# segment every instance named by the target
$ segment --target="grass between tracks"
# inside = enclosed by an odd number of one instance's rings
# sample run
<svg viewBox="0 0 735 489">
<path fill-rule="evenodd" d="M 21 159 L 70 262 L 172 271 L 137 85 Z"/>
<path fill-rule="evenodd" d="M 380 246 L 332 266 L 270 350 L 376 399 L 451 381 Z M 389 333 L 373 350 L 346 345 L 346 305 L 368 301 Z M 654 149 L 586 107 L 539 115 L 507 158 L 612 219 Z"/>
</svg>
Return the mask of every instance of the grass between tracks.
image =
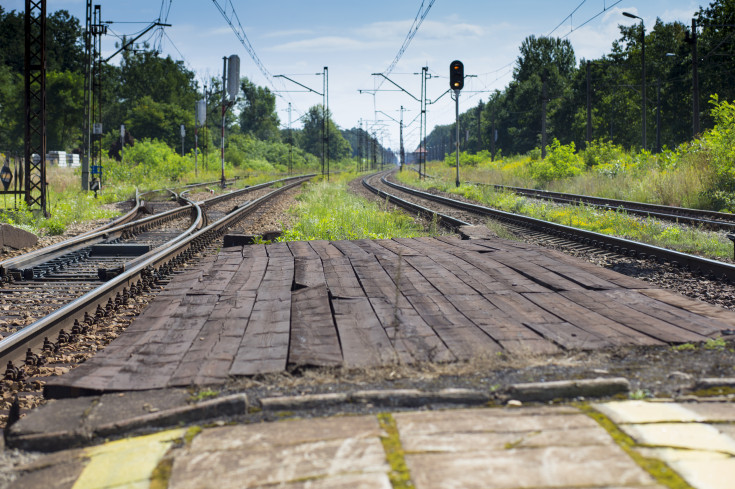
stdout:
<svg viewBox="0 0 735 489">
<path fill-rule="evenodd" d="M 555 204 L 550 202 L 530 199 L 505 191 L 497 191 L 491 187 L 463 184 L 456 188 L 453 179 L 432 179 L 420 180 L 415 172 L 405 171 L 398 174 L 398 179 L 408 185 L 426 189 L 431 188 L 460 195 L 493 208 L 524 215 L 547 221 L 609 235 L 617 236 L 679 251 L 716 259 L 731 258 L 733 254 L 733 246 L 723 233 L 709 231 L 699 228 L 630 215 L 621 210 L 601 210 L 588 205 L 568 206 Z"/>
<path fill-rule="evenodd" d="M 299 204 L 290 210 L 297 220 L 294 226 L 284 232 L 280 241 L 381 239 L 438 235 L 436 224 L 429 231 L 425 230 L 410 217 L 402 212 L 394 210 L 385 202 L 378 203 L 367 200 L 349 192 L 347 182 L 356 178 L 357 174 L 350 173 L 333 176 L 331 182 L 321 181 L 306 184 L 303 192 L 297 199 Z"/>
</svg>

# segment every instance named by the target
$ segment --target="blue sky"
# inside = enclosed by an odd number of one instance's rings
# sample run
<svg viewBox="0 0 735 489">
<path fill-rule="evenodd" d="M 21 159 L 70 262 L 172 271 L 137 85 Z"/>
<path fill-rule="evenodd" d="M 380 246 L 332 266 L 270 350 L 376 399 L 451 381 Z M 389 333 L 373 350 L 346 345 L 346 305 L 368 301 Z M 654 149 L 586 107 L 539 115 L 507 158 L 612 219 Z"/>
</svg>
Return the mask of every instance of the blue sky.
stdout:
<svg viewBox="0 0 735 489">
<path fill-rule="evenodd" d="M 389 90 L 362 94 L 357 90 L 391 89 L 371 73 L 384 72 L 396 56 L 423 2 L 419 0 L 373 0 L 364 3 L 351 0 L 287 0 L 251 1 L 232 0 L 242 28 L 266 70 L 272 75 L 285 74 L 320 92 L 323 78 L 314 74 L 329 66 L 329 105 L 337 124 L 344 129 L 357 126 L 360 119 L 372 121 L 370 127 L 380 133 L 386 146 L 398 149 L 398 124 L 389 118 L 399 119 L 399 107 L 404 106 L 406 149 L 414 149 L 419 140 L 418 123 L 419 103 L 406 94 Z M 453 59 L 463 60 L 466 74 L 478 75 L 467 80 L 460 102 L 460 112 L 489 97 L 487 91 L 504 88 L 510 80 L 519 45 L 527 35 L 552 35 L 570 38 L 578 61 L 582 58 L 596 58 L 608 52 L 619 33 L 617 25 L 638 22 L 621 15 L 623 10 L 641 16 L 649 27 L 659 18 L 667 22 L 676 20 L 689 24 L 693 13 L 709 1 L 668 0 L 435 0 L 420 28 L 389 77 L 419 98 L 421 66 L 428 66 L 432 76 L 426 88 L 430 102 L 446 91 L 448 66 Z M 202 83 L 212 76 L 221 76 L 223 55 L 238 54 L 241 60 L 241 75 L 281 92 L 276 102 L 283 126 L 288 124 L 287 102 L 292 102 L 294 120 L 322 99 L 313 93 L 294 93 L 300 88 L 281 79 L 267 79 L 256 66 L 214 3 L 226 4 L 221 0 L 170 0 L 165 35 L 155 34 L 151 39 L 175 59 L 182 59 Z M 113 22 L 110 33 L 130 35 L 146 27 L 168 9 L 169 0 L 99 0 L 103 20 Z M 434 125 L 454 122 L 454 102 L 447 95 L 428 106 L 428 132 Z M 47 0 L 48 12 L 65 9 L 83 22 L 85 0 Z M 23 10 L 24 0 L 0 0 L 5 10 Z M 117 39 L 109 35 L 103 39 L 103 51 L 112 54 Z M 432 0 L 423 0 L 424 10 Z"/>
</svg>

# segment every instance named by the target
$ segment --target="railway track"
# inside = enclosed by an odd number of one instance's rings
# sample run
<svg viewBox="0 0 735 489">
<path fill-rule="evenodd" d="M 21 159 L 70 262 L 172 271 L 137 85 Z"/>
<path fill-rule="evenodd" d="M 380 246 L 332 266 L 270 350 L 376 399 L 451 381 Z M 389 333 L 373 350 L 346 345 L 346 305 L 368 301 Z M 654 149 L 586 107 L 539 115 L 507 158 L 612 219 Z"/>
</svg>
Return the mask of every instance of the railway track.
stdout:
<svg viewBox="0 0 735 489">
<path fill-rule="evenodd" d="M 715 230 L 722 230 L 735 233 L 735 214 L 673 206 L 662 205 L 597 197 L 577 194 L 571 194 L 541 190 L 475 182 L 464 182 L 472 185 L 495 188 L 495 190 L 511 192 L 526 197 L 550 201 L 562 205 L 585 205 L 605 210 L 622 211 L 632 215 L 647 217 Z M 425 175 L 430 178 L 436 178 L 429 175 Z"/>
<path fill-rule="evenodd" d="M 722 262 L 629 240 L 548 222 L 537 219 L 502 211 L 425 192 L 387 181 L 385 173 L 366 177 L 362 184 L 372 192 L 414 213 L 420 213 L 431 219 L 435 213 L 441 223 L 450 228 L 456 228 L 462 225 L 480 223 L 483 219 L 492 218 L 524 234 L 544 235 L 553 240 L 570 242 L 579 248 L 594 249 L 640 259 L 650 259 L 685 269 L 704 276 L 727 282 L 735 282 L 735 266 Z M 397 196 L 395 192 L 410 196 L 413 201 Z M 379 181 L 379 185 L 373 181 Z M 377 187 L 382 186 L 383 190 Z"/>
<path fill-rule="evenodd" d="M 168 198 L 176 198 L 176 207 L 133 221 L 129 220 L 146 209 L 168 207 L 157 202 L 151 205 L 138 199 L 136 208 L 126 215 L 127 222 L 121 223 L 122 218 L 111 225 L 49 248 L 0 262 L 1 285 L 0 314 L 0 364 L 6 366 L 4 380 L 17 381 L 24 378 L 23 365 L 36 366 L 43 364 L 46 355 L 52 355 L 60 346 L 89 331 L 98 323 L 126 306 L 136 296 L 166 282 L 178 268 L 195 259 L 209 246 L 220 246 L 219 238 L 241 221 L 289 189 L 312 177 L 306 176 L 287 178 L 238 190 L 202 201 L 195 201 L 182 194 L 169 193 Z M 280 183 L 280 188 L 268 188 Z"/>
</svg>

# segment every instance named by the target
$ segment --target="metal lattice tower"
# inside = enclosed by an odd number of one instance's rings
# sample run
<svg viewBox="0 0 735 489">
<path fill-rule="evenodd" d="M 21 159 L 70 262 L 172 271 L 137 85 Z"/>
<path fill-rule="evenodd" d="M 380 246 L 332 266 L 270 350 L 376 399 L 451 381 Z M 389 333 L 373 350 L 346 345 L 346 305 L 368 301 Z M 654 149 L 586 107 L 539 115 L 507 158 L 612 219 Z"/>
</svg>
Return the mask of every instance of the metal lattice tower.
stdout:
<svg viewBox="0 0 735 489">
<path fill-rule="evenodd" d="M 91 138 L 91 111 L 92 67 L 92 35 L 91 31 L 92 19 L 92 0 L 86 0 L 86 21 L 84 33 L 85 53 L 84 103 L 83 142 L 82 167 L 82 179 L 81 186 L 83 191 L 89 190 L 89 174 Z"/>
<path fill-rule="evenodd" d="M 45 167 L 46 145 L 46 53 L 45 49 L 46 25 L 46 0 L 25 0 L 25 58 L 24 67 L 25 89 L 25 113 L 26 117 L 25 138 L 25 198 L 28 208 L 35 211 L 39 210 L 46 214 L 46 176 Z"/>
</svg>

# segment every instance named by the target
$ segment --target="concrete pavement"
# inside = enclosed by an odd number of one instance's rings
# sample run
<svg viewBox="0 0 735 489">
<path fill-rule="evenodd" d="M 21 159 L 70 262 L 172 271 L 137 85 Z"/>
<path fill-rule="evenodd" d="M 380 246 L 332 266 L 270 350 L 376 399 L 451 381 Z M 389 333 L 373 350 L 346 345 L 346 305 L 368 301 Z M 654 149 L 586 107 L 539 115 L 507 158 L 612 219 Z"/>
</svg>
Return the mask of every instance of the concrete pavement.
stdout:
<svg viewBox="0 0 735 489">
<path fill-rule="evenodd" d="M 304 419 L 286 419 L 276 422 L 181 428 L 45 455 L 22 468 L 14 486 L 30 489 L 54 487 L 79 489 L 156 488 L 184 489 L 205 488 L 317 488 L 382 489 L 414 487 L 418 489 L 485 488 L 665 488 L 730 489 L 735 487 L 735 403 L 725 400 L 690 402 L 625 400 L 581 405 L 510 407 L 382 412 L 375 414 Z"/>
</svg>

